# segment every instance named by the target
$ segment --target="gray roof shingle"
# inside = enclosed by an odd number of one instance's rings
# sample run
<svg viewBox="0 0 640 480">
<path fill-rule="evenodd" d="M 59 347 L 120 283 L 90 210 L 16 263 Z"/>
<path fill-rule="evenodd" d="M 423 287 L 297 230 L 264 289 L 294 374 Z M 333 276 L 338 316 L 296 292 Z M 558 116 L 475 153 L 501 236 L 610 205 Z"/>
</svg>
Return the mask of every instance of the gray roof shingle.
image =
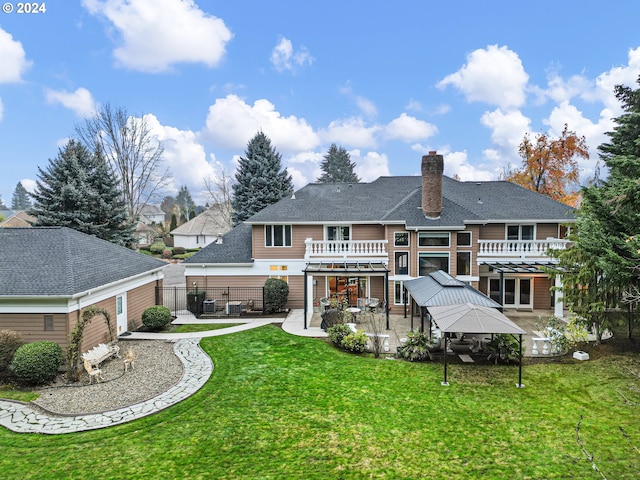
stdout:
<svg viewBox="0 0 640 480">
<path fill-rule="evenodd" d="M 223 236 L 223 243 L 214 243 L 210 244 L 189 258 L 183 261 L 183 263 L 190 264 L 205 263 L 209 264 L 213 263 L 238 264 L 253 262 L 252 255 L 252 242 L 251 233 L 252 229 L 251 225 L 243 223 L 235 227 Z"/>
<path fill-rule="evenodd" d="M 165 262 L 77 231 L 64 227 L 36 227 L 32 228 L 10 228 L 0 229 L 0 297 L 5 296 L 70 296 L 140 274 L 160 269 L 168 265 Z"/>
</svg>

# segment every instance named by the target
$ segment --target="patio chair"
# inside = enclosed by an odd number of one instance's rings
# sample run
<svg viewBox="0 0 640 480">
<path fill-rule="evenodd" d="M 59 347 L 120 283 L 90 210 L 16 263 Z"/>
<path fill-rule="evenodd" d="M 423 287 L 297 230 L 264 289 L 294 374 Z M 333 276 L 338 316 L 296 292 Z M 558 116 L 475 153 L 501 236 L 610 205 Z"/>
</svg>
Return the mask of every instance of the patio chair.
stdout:
<svg viewBox="0 0 640 480">
<path fill-rule="evenodd" d="M 94 383 L 93 382 L 94 377 L 95 378 L 97 383 L 98 382 L 103 381 L 102 374 L 101 370 L 97 368 L 93 368 L 93 367 L 90 360 L 86 359 L 85 359 L 83 363 L 84 363 L 84 367 L 87 372 L 89 376 L 90 384 Z"/>
<path fill-rule="evenodd" d="M 379 299 L 374 297 L 372 297 L 369 299 L 368 308 L 370 312 L 376 313 L 377 309 L 379 305 Z"/>
</svg>

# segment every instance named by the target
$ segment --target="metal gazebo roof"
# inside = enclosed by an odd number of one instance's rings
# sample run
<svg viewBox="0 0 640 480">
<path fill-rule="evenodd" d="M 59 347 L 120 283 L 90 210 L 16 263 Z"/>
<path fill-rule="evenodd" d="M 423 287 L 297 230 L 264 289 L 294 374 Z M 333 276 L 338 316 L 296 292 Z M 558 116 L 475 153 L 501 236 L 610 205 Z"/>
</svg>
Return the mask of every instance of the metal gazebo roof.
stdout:
<svg viewBox="0 0 640 480">
<path fill-rule="evenodd" d="M 493 308 L 502 308 L 501 305 L 474 288 L 467 284 L 454 278 L 442 270 L 434 272 L 427 276 L 403 282 L 405 287 L 419 306 L 428 307 L 443 305 L 453 305 L 470 303 Z"/>
<path fill-rule="evenodd" d="M 518 335 L 527 333 L 519 327 L 502 313 L 494 308 L 467 303 L 458 305 L 438 306 L 429 307 L 429 313 L 442 332 L 452 332 L 486 334 L 511 334 Z"/>
</svg>

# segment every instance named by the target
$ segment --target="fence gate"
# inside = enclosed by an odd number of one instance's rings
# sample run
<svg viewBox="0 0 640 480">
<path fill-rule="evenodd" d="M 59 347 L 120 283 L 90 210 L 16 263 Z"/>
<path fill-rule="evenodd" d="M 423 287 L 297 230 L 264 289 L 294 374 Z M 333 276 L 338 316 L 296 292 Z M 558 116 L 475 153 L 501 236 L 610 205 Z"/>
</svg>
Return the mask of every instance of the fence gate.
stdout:
<svg viewBox="0 0 640 480">
<path fill-rule="evenodd" d="M 190 312 L 199 317 L 258 315 L 264 314 L 264 287 L 212 287 L 193 289 L 177 286 L 170 287 L 156 287 L 156 304 L 168 307 L 173 314 Z"/>
</svg>

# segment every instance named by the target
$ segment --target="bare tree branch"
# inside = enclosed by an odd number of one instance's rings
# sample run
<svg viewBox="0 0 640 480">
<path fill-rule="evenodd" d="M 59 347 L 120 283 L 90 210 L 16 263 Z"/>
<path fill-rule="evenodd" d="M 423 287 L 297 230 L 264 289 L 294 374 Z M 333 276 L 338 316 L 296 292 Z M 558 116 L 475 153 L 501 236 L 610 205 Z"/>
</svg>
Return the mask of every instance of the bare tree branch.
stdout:
<svg viewBox="0 0 640 480">
<path fill-rule="evenodd" d="M 576 441 L 580 447 L 589 462 L 591 462 L 594 471 L 598 472 L 604 480 L 606 480 L 606 476 L 604 474 L 597 466 L 594 460 L 594 455 L 589 453 L 586 448 L 584 443 L 580 437 L 580 432 L 581 424 L 583 417 L 581 414 L 576 427 Z"/>
</svg>

